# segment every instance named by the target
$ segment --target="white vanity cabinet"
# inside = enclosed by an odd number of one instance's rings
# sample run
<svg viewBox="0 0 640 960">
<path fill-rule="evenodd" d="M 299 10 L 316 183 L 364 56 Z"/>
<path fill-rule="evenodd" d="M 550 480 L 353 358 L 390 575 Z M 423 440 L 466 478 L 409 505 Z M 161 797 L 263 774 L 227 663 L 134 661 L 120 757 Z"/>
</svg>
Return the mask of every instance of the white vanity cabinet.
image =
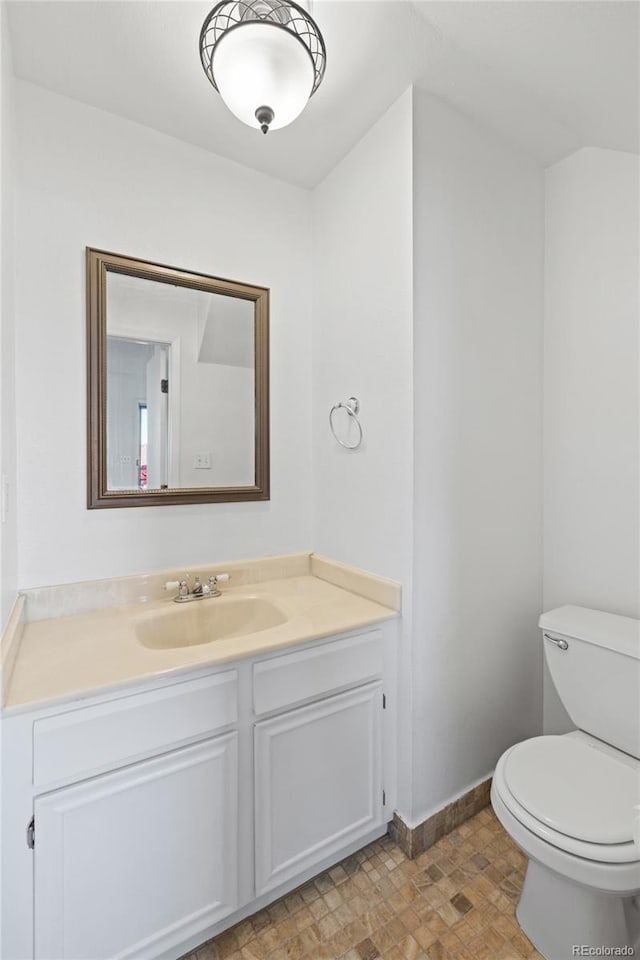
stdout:
<svg viewBox="0 0 640 960">
<path fill-rule="evenodd" d="M 182 941 L 187 930 L 207 928 L 237 908 L 237 733 L 233 732 L 37 797 L 34 807 L 37 836 L 35 854 L 35 960 L 138 960 L 157 956 L 162 949 Z"/>
<path fill-rule="evenodd" d="M 11 960 L 174 960 L 386 831 L 395 799 L 395 711 L 388 701 L 395 681 L 396 623 L 387 623 L 375 628 L 192 672 L 179 678 L 160 677 L 134 687 L 60 705 L 10 712 L 3 722 L 2 956 Z M 33 832 L 24 832 L 32 817 Z"/>
</svg>

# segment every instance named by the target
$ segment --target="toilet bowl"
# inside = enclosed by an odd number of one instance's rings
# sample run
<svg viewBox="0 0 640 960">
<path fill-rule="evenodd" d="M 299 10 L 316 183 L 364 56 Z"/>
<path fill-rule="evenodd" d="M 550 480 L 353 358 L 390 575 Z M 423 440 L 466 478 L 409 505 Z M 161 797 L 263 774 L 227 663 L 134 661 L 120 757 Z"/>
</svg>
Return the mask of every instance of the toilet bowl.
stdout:
<svg viewBox="0 0 640 960">
<path fill-rule="evenodd" d="M 565 607 L 541 617 L 547 660 L 555 683 L 579 730 L 565 735 L 537 737 L 509 748 L 499 760 L 493 780 L 491 799 L 497 818 L 530 860 L 516 915 L 523 931 L 546 960 L 565 960 L 577 956 L 640 956 L 640 850 L 633 837 L 634 808 L 640 800 L 640 625 L 637 621 L 576 607 Z"/>
</svg>

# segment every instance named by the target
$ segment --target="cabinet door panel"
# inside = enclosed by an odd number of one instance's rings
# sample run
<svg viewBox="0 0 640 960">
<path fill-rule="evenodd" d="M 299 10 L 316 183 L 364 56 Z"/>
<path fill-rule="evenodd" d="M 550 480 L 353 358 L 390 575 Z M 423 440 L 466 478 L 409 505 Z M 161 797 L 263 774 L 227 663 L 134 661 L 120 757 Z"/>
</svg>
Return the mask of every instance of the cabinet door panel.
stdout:
<svg viewBox="0 0 640 960">
<path fill-rule="evenodd" d="M 35 801 L 36 844 L 35 851 L 35 960 L 143 960 L 157 955 L 233 911 L 237 904 L 237 738 L 236 732 L 42 796 Z"/>
<path fill-rule="evenodd" d="M 383 823 L 381 760 L 381 683 L 375 683 L 256 724 L 255 730 L 256 852 L 256 893 L 260 895 L 325 858 Z"/>
</svg>

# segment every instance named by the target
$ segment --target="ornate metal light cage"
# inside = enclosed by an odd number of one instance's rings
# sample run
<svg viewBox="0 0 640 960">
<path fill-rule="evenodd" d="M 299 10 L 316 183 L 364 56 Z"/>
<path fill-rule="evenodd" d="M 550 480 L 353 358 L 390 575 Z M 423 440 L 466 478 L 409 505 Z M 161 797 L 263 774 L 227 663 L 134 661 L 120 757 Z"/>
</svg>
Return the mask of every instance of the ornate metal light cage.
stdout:
<svg viewBox="0 0 640 960">
<path fill-rule="evenodd" d="M 313 18 L 300 6 L 291 0 L 222 0 L 211 11 L 203 23 L 199 43 L 202 66 L 211 84 L 221 95 L 229 107 L 239 118 L 253 126 L 257 123 L 266 132 L 274 118 L 274 105 L 261 98 L 260 81 L 268 88 L 271 80 L 297 102 L 279 112 L 275 109 L 276 122 L 272 128 L 285 125 L 297 116 L 306 101 L 318 88 L 325 73 L 326 53 L 323 37 Z M 253 82 L 252 90 L 242 89 L 246 102 L 233 104 L 238 87 L 249 88 Z M 221 83 L 217 71 L 221 73 L 224 65 L 225 83 Z M 232 73 L 234 89 L 230 90 L 228 77 Z M 301 88 L 292 93 L 292 88 L 296 83 Z M 253 97 L 250 110 L 246 98 Z M 219 53 L 223 46 L 225 50 L 224 57 Z M 305 68 L 306 56 L 310 63 Z"/>
</svg>

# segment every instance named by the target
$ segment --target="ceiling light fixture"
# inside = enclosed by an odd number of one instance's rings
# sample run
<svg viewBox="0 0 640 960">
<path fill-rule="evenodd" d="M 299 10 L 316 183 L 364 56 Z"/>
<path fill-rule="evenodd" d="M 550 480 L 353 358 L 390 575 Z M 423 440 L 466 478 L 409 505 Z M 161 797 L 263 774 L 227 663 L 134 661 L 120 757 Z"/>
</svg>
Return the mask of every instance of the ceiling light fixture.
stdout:
<svg viewBox="0 0 640 960">
<path fill-rule="evenodd" d="M 222 0 L 211 11 L 205 20 L 200 35 L 200 54 L 203 67 L 209 80 L 234 115 L 250 126 L 261 129 L 263 133 L 286 126 L 302 112 L 307 101 L 319 87 L 325 71 L 326 55 L 324 40 L 314 20 L 306 11 L 291 0 Z"/>
</svg>

